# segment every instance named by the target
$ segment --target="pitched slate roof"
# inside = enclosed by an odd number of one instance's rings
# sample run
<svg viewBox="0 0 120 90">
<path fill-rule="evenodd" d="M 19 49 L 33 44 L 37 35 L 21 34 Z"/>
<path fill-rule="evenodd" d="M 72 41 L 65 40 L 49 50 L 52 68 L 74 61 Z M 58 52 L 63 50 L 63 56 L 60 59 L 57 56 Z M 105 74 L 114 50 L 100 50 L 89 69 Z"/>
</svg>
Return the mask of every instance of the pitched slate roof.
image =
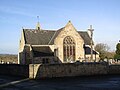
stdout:
<svg viewBox="0 0 120 90">
<path fill-rule="evenodd" d="M 91 49 L 92 48 L 88 47 L 83 48 L 85 49 L 85 54 L 91 54 Z M 93 54 L 99 54 L 94 50 L 93 50 Z"/>
<path fill-rule="evenodd" d="M 78 32 L 83 39 L 85 44 L 88 45 L 90 45 L 90 39 L 91 41 L 90 37 L 87 32 L 83 31 L 85 32 L 81 31 L 78 31 Z"/>
<path fill-rule="evenodd" d="M 48 45 L 49 42 L 53 36 L 56 31 L 48 30 L 40 30 L 28 29 L 24 29 L 23 32 L 24 32 L 25 42 L 26 44 L 37 45 Z"/>
<path fill-rule="evenodd" d="M 34 58 L 35 57 L 38 57 L 43 56 L 41 57 L 48 56 L 54 56 L 54 54 L 51 50 L 49 46 L 43 46 L 41 47 L 32 47 L 33 53 Z"/>
<path fill-rule="evenodd" d="M 64 27 L 58 30 L 43 30 L 29 29 L 23 29 L 25 40 L 25 44 L 38 45 L 49 45 L 47 44 L 52 45 L 54 44 L 54 40 L 58 35 Z M 87 32 L 78 31 L 78 32 L 83 39 L 85 44 L 88 45 L 90 45 L 90 38 Z"/>
</svg>

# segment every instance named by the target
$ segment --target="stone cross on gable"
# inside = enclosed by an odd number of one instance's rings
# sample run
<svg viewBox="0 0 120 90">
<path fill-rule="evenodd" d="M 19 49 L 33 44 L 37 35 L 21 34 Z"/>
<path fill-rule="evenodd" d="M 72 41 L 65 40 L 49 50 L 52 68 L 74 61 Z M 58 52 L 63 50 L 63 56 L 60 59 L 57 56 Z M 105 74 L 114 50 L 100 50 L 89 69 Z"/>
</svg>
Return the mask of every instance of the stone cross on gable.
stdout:
<svg viewBox="0 0 120 90">
<path fill-rule="evenodd" d="M 93 30 L 92 25 L 90 25 L 90 29 L 87 29 L 90 31 L 91 35 L 90 34 L 91 38 L 91 42 L 90 40 L 91 44 L 91 46 L 90 44 L 91 48 L 91 63 L 93 60 L 93 40 L 92 40 L 94 28 Z"/>
<path fill-rule="evenodd" d="M 92 25 L 90 25 L 90 29 L 87 30 L 89 30 L 91 34 L 91 38 L 92 38 L 94 29 L 93 30 Z"/>
</svg>

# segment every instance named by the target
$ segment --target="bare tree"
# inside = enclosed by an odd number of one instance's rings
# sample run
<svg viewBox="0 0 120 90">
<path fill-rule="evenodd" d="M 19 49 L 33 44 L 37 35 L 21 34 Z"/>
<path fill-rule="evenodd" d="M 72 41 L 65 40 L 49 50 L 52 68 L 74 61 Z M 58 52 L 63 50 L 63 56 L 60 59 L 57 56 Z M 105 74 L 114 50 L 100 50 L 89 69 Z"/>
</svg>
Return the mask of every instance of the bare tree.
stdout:
<svg viewBox="0 0 120 90">
<path fill-rule="evenodd" d="M 95 47 L 95 50 L 99 52 L 100 56 L 101 61 L 102 60 L 109 57 L 107 57 L 108 52 L 110 49 L 110 47 L 106 44 L 102 43 L 98 43 Z"/>
</svg>

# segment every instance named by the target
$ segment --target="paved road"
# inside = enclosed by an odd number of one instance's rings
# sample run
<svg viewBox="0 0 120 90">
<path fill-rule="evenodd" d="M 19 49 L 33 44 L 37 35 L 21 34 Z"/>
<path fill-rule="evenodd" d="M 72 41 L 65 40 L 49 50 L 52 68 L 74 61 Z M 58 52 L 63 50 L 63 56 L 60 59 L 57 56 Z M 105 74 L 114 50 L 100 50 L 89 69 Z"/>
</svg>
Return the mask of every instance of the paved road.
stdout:
<svg viewBox="0 0 120 90">
<path fill-rule="evenodd" d="M 94 76 L 90 77 L 82 77 L 66 78 L 59 78 L 55 79 L 39 80 L 30 80 L 26 78 L 22 78 L 6 76 L 1 76 L 0 74 L 0 90 L 120 90 L 120 76 L 98 76 L 92 77 Z"/>
</svg>

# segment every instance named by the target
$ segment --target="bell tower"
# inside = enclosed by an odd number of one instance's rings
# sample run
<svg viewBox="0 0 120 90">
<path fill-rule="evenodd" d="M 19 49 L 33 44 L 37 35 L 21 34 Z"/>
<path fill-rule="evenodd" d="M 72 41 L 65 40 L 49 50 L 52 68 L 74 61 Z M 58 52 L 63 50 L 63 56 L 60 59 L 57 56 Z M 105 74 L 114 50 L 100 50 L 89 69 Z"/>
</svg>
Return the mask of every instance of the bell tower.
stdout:
<svg viewBox="0 0 120 90">
<path fill-rule="evenodd" d="M 36 27 L 37 30 L 41 30 L 39 20 L 39 16 L 37 16 L 38 21 Z"/>
</svg>

